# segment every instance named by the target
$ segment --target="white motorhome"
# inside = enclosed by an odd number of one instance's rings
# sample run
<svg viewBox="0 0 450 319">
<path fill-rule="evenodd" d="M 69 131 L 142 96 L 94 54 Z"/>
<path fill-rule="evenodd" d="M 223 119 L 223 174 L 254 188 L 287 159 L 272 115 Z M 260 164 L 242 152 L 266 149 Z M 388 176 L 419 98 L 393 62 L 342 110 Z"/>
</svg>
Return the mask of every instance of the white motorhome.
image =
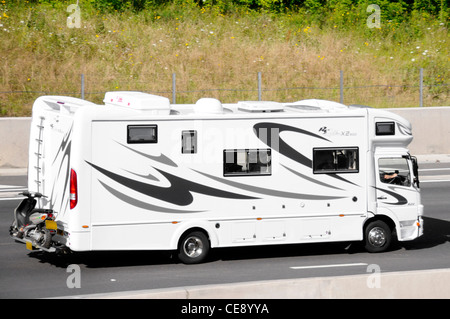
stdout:
<svg viewBox="0 0 450 319">
<path fill-rule="evenodd" d="M 179 258 L 186 263 L 203 262 L 210 248 L 341 241 L 363 241 L 369 252 L 385 251 L 394 239 L 401 241 L 413 240 L 423 234 L 423 207 L 421 203 L 416 159 L 410 156 L 407 147 L 412 139 L 411 125 L 407 120 L 387 111 L 360 106 L 349 106 L 325 100 L 305 100 L 293 103 L 281 103 L 265 101 L 247 101 L 224 105 L 216 99 L 204 98 L 193 104 L 171 104 L 167 98 L 138 92 L 107 92 L 102 106 L 79 99 L 59 96 L 42 96 L 34 102 L 31 128 L 28 190 L 46 195 L 38 200 L 38 207 L 52 210 L 57 226 L 51 246 L 76 251 L 119 250 L 177 250 Z"/>
</svg>

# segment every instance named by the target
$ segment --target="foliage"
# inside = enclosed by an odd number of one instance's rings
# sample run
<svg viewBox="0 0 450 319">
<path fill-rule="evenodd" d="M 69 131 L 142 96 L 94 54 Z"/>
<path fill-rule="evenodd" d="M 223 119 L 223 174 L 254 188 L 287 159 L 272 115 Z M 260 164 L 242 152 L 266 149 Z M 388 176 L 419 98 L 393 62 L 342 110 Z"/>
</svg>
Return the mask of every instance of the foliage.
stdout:
<svg viewBox="0 0 450 319">
<path fill-rule="evenodd" d="M 294 101 L 307 97 L 339 100 L 339 70 L 344 70 L 346 102 L 376 106 L 417 106 L 419 69 L 424 68 L 424 83 L 429 86 L 424 97 L 426 106 L 448 104 L 449 96 L 450 62 L 448 25 L 449 21 L 448 0 L 341 0 L 124 0 L 79 0 L 81 11 L 81 28 L 70 28 L 66 22 L 73 13 L 66 10 L 78 0 L 0 0 L 0 107 L 0 116 L 29 116 L 32 103 L 37 96 L 44 94 L 80 95 L 80 75 L 85 74 L 86 99 L 101 103 L 103 92 L 110 90 L 139 90 L 171 97 L 172 73 L 177 75 L 177 102 L 193 102 L 207 94 L 220 99 L 223 103 L 255 99 L 256 73 L 262 72 L 263 99 L 282 101 Z M 381 10 L 381 26 L 372 28 L 367 25 L 369 4 L 378 4 Z"/>
<path fill-rule="evenodd" d="M 119 0 L 82 0 L 78 2 L 84 6 L 89 5 L 98 10 L 105 11 L 122 11 L 131 9 L 135 11 L 140 11 L 161 6 L 174 5 L 186 5 L 202 7 L 214 8 L 223 13 L 242 9 L 256 11 L 260 11 L 277 13 L 305 9 L 311 14 L 320 14 L 324 12 L 333 12 L 338 15 L 342 14 L 358 8 L 366 8 L 370 4 L 375 4 L 380 6 L 384 15 L 388 19 L 404 19 L 413 11 L 421 11 L 435 16 L 448 15 L 450 6 L 450 0 L 396 0 L 392 1 L 384 0 L 303 0 L 127 0 L 123 1 Z M 76 0 L 30 0 L 25 2 L 36 4 L 45 4 L 58 8 L 61 4 L 76 3 Z M 11 0 L 10 3 L 20 4 L 24 0 Z"/>
</svg>

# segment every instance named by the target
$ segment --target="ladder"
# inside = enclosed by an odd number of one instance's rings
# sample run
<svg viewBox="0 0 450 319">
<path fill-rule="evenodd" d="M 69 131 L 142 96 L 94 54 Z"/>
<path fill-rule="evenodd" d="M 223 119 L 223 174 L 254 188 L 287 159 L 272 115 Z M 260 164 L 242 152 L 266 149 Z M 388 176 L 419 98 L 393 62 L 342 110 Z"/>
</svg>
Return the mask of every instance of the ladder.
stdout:
<svg viewBox="0 0 450 319">
<path fill-rule="evenodd" d="M 43 137 L 44 123 L 45 117 L 41 116 L 40 119 L 40 123 L 37 125 L 39 132 L 38 138 L 36 140 L 38 147 L 37 146 L 37 151 L 35 152 L 36 158 L 36 166 L 33 167 L 36 169 L 36 179 L 34 180 L 36 184 L 37 188 L 37 192 L 41 192 L 42 178 L 41 179 L 42 171 L 42 167 L 41 167 L 43 155 Z"/>
</svg>

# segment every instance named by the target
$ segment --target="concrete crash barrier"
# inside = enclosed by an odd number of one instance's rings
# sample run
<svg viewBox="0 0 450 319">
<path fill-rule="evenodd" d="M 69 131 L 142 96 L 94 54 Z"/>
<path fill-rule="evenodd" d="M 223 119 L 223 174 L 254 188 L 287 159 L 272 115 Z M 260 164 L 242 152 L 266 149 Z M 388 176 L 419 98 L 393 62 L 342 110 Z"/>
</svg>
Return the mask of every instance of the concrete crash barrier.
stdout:
<svg viewBox="0 0 450 319">
<path fill-rule="evenodd" d="M 450 154 L 450 127 L 448 124 L 448 120 L 450 117 L 450 107 L 424 107 L 420 108 L 398 108 L 386 109 L 389 111 L 406 118 L 412 125 L 412 130 L 414 138 L 409 147 L 411 154 L 417 155 L 432 154 Z"/>
<path fill-rule="evenodd" d="M 349 298 L 364 299 L 446 299 L 450 298 L 450 269 L 438 269 L 436 270 L 427 270 L 381 273 L 372 273 L 360 275 L 279 280 L 264 281 L 230 284 L 196 286 L 149 290 L 73 296 L 61 298 L 114 299 L 345 299 Z"/>
<path fill-rule="evenodd" d="M 28 150 L 31 118 L 0 118 L 0 168 L 23 168 L 28 166 Z"/>
<path fill-rule="evenodd" d="M 450 106 L 444 107 L 401 108 L 386 109 L 389 111 L 397 114 L 405 118 L 410 121 L 412 125 L 414 138 L 409 147 L 411 154 L 416 155 L 445 154 L 450 154 L 450 127 L 447 122 L 450 117 Z M 29 137 L 31 118 L 0 118 L 0 168 L 23 168 L 28 166 L 28 153 Z"/>
</svg>

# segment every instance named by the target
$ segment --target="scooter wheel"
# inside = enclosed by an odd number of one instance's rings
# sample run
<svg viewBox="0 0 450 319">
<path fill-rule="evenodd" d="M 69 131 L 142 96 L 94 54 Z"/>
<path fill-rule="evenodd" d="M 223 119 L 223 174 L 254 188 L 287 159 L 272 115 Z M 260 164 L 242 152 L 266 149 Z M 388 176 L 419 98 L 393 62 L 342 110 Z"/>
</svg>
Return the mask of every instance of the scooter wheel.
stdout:
<svg viewBox="0 0 450 319">
<path fill-rule="evenodd" d="M 52 239 L 52 237 L 49 230 L 45 229 L 46 230 L 41 230 L 42 236 L 40 236 L 40 238 L 38 242 L 38 245 L 44 248 L 50 248 Z"/>
</svg>

